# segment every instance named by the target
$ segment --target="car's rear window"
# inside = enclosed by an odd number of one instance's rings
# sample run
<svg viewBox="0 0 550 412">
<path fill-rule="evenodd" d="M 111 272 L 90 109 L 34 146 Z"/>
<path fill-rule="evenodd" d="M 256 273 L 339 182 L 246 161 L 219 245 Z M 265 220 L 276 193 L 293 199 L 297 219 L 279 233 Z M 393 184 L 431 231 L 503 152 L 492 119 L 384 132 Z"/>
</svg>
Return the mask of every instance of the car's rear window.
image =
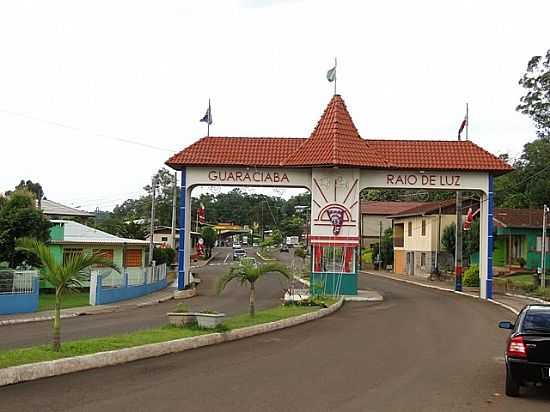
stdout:
<svg viewBox="0 0 550 412">
<path fill-rule="evenodd" d="M 550 308 L 534 308 L 536 309 L 531 309 L 526 312 L 522 325 L 522 330 L 526 332 L 532 331 L 537 332 L 550 333 Z"/>
</svg>

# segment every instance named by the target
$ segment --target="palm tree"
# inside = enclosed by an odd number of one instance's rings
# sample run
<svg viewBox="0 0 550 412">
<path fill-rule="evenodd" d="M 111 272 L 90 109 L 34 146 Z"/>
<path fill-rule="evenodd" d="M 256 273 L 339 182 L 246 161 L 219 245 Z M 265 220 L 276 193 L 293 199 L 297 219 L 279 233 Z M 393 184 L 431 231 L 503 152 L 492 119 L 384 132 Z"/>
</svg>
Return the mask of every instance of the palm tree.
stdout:
<svg viewBox="0 0 550 412">
<path fill-rule="evenodd" d="M 220 279 L 217 285 L 217 290 L 219 295 L 227 285 L 227 284 L 236 279 L 240 281 L 241 285 L 248 281 L 250 288 L 250 302 L 249 311 L 251 317 L 255 316 L 255 282 L 264 275 L 270 272 L 277 272 L 289 280 L 291 276 L 286 266 L 279 263 L 269 263 L 256 265 L 255 263 L 245 261 L 231 267 L 230 271 L 222 277 Z"/>
<path fill-rule="evenodd" d="M 84 253 L 65 256 L 63 263 L 57 262 L 49 247 L 44 243 L 34 239 L 28 238 L 18 240 L 18 248 L 30 251 L 36 254 L 41 263 L 41 277 L 55 288 L 55 310 L 53 328 L 53 351 L 59 352 L 61 343 L 60 312 L 64 294 L 67 292 L 83 286 L 83 281 L 88 280 L 90 275 L 91 268 L 96 265 L 100 265 L 110 267 L 119 272 L 121 271 L 109 260 L 99 254 Z"/>
</svg>

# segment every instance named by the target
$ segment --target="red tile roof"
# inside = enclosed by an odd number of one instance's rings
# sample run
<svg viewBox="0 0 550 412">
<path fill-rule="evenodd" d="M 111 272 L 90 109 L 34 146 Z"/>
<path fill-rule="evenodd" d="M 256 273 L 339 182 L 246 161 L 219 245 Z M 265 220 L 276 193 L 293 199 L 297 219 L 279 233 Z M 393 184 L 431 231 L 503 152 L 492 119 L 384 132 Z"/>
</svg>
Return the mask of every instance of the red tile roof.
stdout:
<svg viewBox="0 0 550 412">
<path fill-rule="evenodd" d="M 275 167 L 280 166 L 282 161 L 299 148 L 306 139 L 300 138 L 277 138 L 269 137 L 257 138 L 235 137 L 205 137 L 173 156 L 165 163 L 169 166 L 178 169 L 184 165 L 198 166 L 202 165 L 237 166 L 258 166 Z"/>
<path fill-rule="evenodd" d="M 340 95 L 334 95 L 324 112 L 312 134 L 297 151 L 293 153 L 283 162 L 284 166 L 304 167 L 319 166 L 345 166 L 378 167 L 386 164 L 385 159 L 381 158 L 376 151 L 369 147 L 368 143 L 360 137 L 343 100 Z"/>
<path fill-rule="evenodd" d="M 443 140 L 399 140 L 361 139 L 343 101 L 339 95 L 334 95 L 309 139 L 295 138 L 256 137 L 252 138 L 238 137 L 204 137 L 173 156 L 165 163 L 176 170 L 186 166 L 237 166 L 294 167 L 333 166 L 387 169 L 438 170 L 480 171 L 495 173 L 505 173 L 512 170 L 511 166 L 470 141 Z"/>
<path fill-rule="evenodd" d="M 397 168 L 423 170 L 434 170 L 491 171 L 504 172 L 511 171 L 513 168 L 500 159 L 470 141 L 446 140 L 382 140 L 368 139 L 369 146 L 374 150 L 390 164 Z"/>
<path fill-rule="evenodd" d="M 533 228 L 542 229 L 543 213 L 542 209 L 524 209 L 502 208 L 495 208 L 494 214 L 493 218 L 497 227 L 520 228 Z"/>
<path fill-rule="evenodd" d="M 361 214 L 384 215 L 394 215 L 418 206 L 426 204 L 422 202 L 398 201 L 371 201 L 361 200 L 360 206 Z"/>
</svg>

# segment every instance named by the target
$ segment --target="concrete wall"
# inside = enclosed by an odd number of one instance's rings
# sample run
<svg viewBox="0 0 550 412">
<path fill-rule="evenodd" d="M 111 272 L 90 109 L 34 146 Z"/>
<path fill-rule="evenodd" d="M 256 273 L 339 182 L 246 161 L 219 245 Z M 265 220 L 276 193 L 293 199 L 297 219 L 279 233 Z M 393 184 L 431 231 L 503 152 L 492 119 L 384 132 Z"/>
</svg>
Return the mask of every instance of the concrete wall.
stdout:
<svg viewBox="0 0 550 412">
<path fill-rule="evenodd" d="M 39 302 L 39 278 L 37 275 L 32 281 L 32 293 L 4 293 L 0 294 L 0 315 L 34 312 L 38 310 Z"/>
</svg>

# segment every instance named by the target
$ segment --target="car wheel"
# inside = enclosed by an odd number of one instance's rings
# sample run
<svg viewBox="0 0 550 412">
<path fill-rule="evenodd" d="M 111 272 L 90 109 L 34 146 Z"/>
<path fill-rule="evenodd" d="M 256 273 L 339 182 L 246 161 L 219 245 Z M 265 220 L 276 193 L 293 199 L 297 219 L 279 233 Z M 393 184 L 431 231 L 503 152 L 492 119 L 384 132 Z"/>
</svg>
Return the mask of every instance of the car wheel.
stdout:
<svg viewBox="0 0 550 412">
<path fill-rule="evenodd" d="M 506 373 L 506 377 L 505 392 L 507 396 L 514 397 L 518 397 L 520 393 L 520 386 L 519 382 L 512 377 L 511 373 L 507 370 Z"/>
</svg>

